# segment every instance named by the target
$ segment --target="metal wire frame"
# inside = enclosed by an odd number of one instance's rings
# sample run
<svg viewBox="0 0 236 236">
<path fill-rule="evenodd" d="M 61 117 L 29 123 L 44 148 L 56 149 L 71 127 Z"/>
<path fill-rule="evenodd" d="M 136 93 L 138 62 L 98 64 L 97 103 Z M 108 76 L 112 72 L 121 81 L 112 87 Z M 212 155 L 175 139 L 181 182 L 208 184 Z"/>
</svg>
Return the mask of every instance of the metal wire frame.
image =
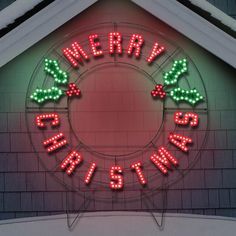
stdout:
<svg viewBox="0 0 236 236">
<path fill-rule="evenodd" d="M 144 191 L 144 194 L 141 194 L 141 198 L 146 202 L 150 202 L 151 195 L 154 198 L 158 193 L 164 194 L 163 207 L 162 214 L 161 223 L 158 223 L 152 211 L 159 208 L 156 206 L 149 211 L 152 215 L 159 228 L 163 228 L 163 221 L 164 213 L 166 209 L 166 199 L 168 188 L 177 182 L 187 174 L 195 164 L 197 161 L 201 150 L 205 144 L 207 139 L 208 121 L 208 103 L 206 89 L 201 75 L 196 66 L 188 55 L 181 50 L 178 46 L 166 39 L 164 34 L 161 32 L 157 32 L 140 25 L 131 24 L 126 22 L 115 23 L 109 22 L 98 24 L 91 27 L 87 27 L 80 29 L 79 32 L 86 32 L 95 29 L 104 27 L 108 24 L 113 26 L 115 30 L 118 27 L 126 27 L 137 28 L 140 30 L 157 34 L 176 47 L 178 49 L 171 55 L 167 54 L 167 58 L 161 65 L 154 63 L 157 68 L 151 75 L 135 65 L 135 70 L 139 70 L 152 80 L 155 84 L 157 81 L 152 77 L 158 74 L 163 72 L 162 65 L 174 60 L 175 53 L 180 53 L 187 57 L 188 59 L 197 71 L 201 82 L 204 88 L 205 96 L 205 100 L 206 108 L 202 109 L 197 109 L 193 108 L 192 111 L 199 111 L 204 113 L 207 117 L 207 126 L 205 135 L 203 139 L 202 146 L 198 151 L 194 159 L 190 164 L 188 168 L 183 171 L 177 169 L 174 171 L 179 171 L 180 177 L 171 183 L 163 183 L 163 185 L 155 189 L 151 189 L 148 191 Z M 36 67 L 31 77 L 26 96 L 25 105 L 25 113 L 31 113 L 47 111 L 52 108 L 42 108 L 36 109 L 33 107 L 29 106 L 29 100 L 28 99 L 38 72 L 40 68 L 45 57 L 47 57 L 52 53 L 53 49 L 58 47 L 60 45 L 76 35 L 78 31 L 70 34 L 66 35 L 64 39 L 53 45 L 39 62 Z M 102 158 L 112 157 L 116 162 L 117 155 L 110 156 L 103 153 L 96 152 L 81 142 L 79 142 L 80 144 L 79 148 L 83 147 L 95 155 L 102 156 Z M 127 156 L 133 156 L 149 148 L 152 150 L 156 148 L 152 139 L 146 146 L 142 149 L 137 150 L 129 155 Z M 31 143 L 36 154 L 41 162 L 42 162 L 38 154 L 33 142 L 32 137 L 30 133 L 30 129 L 28 119 L 26 114 L 26 122 L 29 135 Z M 76 217 L 71 224 L 69 221 L 69 211 L 65 210 L 68 216 L 67 220 L 68 228 L 72 228 L 78 218 L 80 213 L 86 210 L 79 210 L 79 214 Z M 52 111 L 59 111 L 64 113 L 68 113 L 68 121 L 69 119 L 69 112 L 68 107 L 58 108 L 55 103 Z M 57 181 L 64 185 L 65 189 L 70 190 L 74 186 L 69 186 L 56 176 L 55 177 Z M 165 116 L 166 112 L 170 112 L 176 108 L 165 108 L 165 103 L 163 103 L 163 117 Z M 42 163 L 46 170 L 50 172 L 53 176 L 52 170 L 49 170 L 45 164 L 46 163 Z M 81 190 L 79 189 L 73 189 L 75 194 L 80 194 Z M 133 201 L 136 199 L 130 198 L 126 198 L 125 201 Z M 154 137 L 157 138 L 160 133 L 159 129 Z M 43 86 L 46 84 L 47 78 L 45 77 L 43 84 Z M 99 199 L 102 201 L 106 201 L 111 199 Z M 164 120 L 162 119 L 161 128 L 164 124 Z M 95 199 L 91 198 L 90 197 L 89 202 Z M 118 63 L 116 62 L 114 56 L 114 63 Z M 70 67 L 68 71 L 73 70 Z M 53 169 L 57 169 L 56 165 Z M 136 209 L 141 211 L 144 209 Z M 74 132 L 72 128 L 71 126 L 71 131 Z M 44 138 L 45 136 L 44 132 L 43 134 Z"/>
</svg>

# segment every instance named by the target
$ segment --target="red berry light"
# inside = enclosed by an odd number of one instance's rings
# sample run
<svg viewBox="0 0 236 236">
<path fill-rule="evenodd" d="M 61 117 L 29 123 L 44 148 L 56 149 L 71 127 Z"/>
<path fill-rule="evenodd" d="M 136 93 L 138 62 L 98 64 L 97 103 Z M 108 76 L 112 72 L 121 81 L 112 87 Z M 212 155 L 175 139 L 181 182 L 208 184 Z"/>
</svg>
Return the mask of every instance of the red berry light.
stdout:
<svg viewBox="0 0 236 236">
<path fill-rule="evenodd" d="M 166 93 L 163 88 L 163 85 L 159 84 L 158 83 L 155 87 L 155 89 L 151 91 L 151 95 L 155 98 L 159 98 L 158 97 L 162 99 L 165 98 L 166 94 Z"/>
<path fill-rule="evenodd" d="M 78 88 L 75 83 L 70 83 L 68 87 L 68 91 L 67 89 L 66 93 L 68 97 L 76 96 L 80 96 L 81 92 Z"/>
</svg>

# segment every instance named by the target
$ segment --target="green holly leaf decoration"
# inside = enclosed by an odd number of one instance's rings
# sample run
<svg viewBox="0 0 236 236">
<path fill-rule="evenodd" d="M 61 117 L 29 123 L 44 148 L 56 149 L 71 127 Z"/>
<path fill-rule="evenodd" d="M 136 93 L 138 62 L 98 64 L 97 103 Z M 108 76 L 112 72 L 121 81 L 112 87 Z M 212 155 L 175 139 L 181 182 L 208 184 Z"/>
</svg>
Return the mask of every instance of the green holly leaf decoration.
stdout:
<svg viewBox="0 0 236 236">
<path fill-rule="evenodd" d="M 53 77 L 56 83 L 61 84 L 68 84 L 68 77 L 69 77 L 68 73 L 64 71 L 61 69 L 60 68 L 58 63 L 57 60 L 45 59 L 45 68 L 44 68 L 47 73 Z"/>
<path fill-rule="evenodd" d="M 164 85 L 168 86 L 169 85 L 173 85 L 177 84 L 179 77 L 186 72 L 187 72 L 188 68 L 187 67 L 187 60 L 185 59 L 181 59 L 183 60 L 175 60 L 170 71 L 164 73 Z"/>
<path fill-rule="evenodd" d="M 41 89 L 37 88 L 34 93 L 30 96 L 31 99 L 38 103 L 42 103 L 46 101 L 56 101 L 64 94 L 62 90 L 56 87 L 53 87 L 49 89 Z"/>
<path fill-rule="evenodd" d="M 178 87 L 179 88 L 173 88 L 175 89 L 171 90 L 169 94 L 172 99 L 177 102 L 179 102 L 183 101 L 188 103 L 192 105 L 194 105 L 199 102 L 204 100 L 203 96 L 195 89 L 188 90 L 182 89 Z"/>
</svg>

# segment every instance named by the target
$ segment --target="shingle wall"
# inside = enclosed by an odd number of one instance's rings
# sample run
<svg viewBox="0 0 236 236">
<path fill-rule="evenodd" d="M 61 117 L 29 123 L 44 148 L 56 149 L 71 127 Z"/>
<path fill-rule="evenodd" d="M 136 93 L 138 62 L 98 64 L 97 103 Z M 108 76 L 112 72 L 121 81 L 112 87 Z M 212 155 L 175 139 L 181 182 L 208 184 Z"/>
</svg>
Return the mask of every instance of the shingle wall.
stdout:
<svg viewBox="0 0 236 236">
<path fill-rule="evenodd" d="M 34 152 L 27 133 L 25 117 L 25 101 L 28 84 L 32 73 L 37 64 L 49 48 L 59 39 L 72 30 L 79 26 L 90 25 L 98 21 L 94 18 L 95 14 L 100 21 L 127 21 L 145 25 L 150 28 L 159 28 L 170 39 L 174 41 L 188 53 L 201 73 L 206 88 L 209 101 L 209 129 L 207 143 L 202 149 L 198 161 L 186 176 L 168 189 L 166 197 L 167 203 L 166 208 L 163 204 L 163 194 L 159 194 L 153 198 L 149 209 L 155 205 L 160 209 L 167 208 L 167 211 L 172 212 L 232 216 L 236 217 L 236 125 L 235 121 L 236 113 L 236 90 L 235 70 L 203 49 L 179 34 L 169 27 L 134 5 L 125 1 L 114 2 L 104 1 L 95 5 L 23 53 L 0 69 L 0 90 L 1 94 L 0 107 L 0 219 L 30 216 L 37 216 L 54 214 L 63 212 L 67 209 L 72 210 L 84 209 L 97 210 L 111 209 L 115 210 L 132 209 L 146 209 L 146 205 L 141 201 L 126 203 L 122 202 L 98 202 L 94 201 L 86 208 L 86 200 L 89 196 L 86 192 L 82 195 L 77 195 L 65 188 L 53 177 L 47 172 L 39 161 Z M 145 128 L 148 123 L 142 120 L 132 125 L 139 130 L 140 122 Z M 196 131 L 196 140 L 201 140 L 201 132 Z M 43 158 L 43 146 L 38 142 L 38 147 Z M 46 157 L 48 164 L 53 166 L 53 160 Z M 59 176 L 63 174 L 59 171 L 55 173 Z M 132 191 L 124 193 L 132 195 Z M 101 192 L 97 195 L 107 195 Z M 33 138 L 37 139 L 37 132 Z M 106 138 L 108 143 L 110 137 Z"/>
</svg>

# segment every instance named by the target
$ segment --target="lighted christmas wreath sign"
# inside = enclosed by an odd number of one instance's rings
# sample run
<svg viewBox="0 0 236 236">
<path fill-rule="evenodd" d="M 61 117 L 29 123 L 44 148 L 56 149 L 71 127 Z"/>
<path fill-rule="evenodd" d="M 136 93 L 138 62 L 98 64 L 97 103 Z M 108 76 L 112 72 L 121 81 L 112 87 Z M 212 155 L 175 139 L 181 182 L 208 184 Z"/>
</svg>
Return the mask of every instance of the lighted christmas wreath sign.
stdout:
<svg viewBox="0 0 236 236">
<path fill-rule="evenodd" d="M 161 58 L 168 54 L 168 46 L 158 41 L 154 41 L 146 54 L 147 56 L 142 55 L 142 51 L 145 46 L 144 41 L 144 36 L 140 33 L 131 33 L 124 36 L 122 32 L 115 29 L 115 30 L 107 32 L 106 45 L 103 44 L 104 38 L 97 34 L 89 34 L 86 49 L 79 41 L 75 41 L 60 48 L 61 49 L 59 60 L 52 55 L 47 56 L 41 63 L 41 77 L 42 75 L 42 67 L 47 80 L 53 81 L 50 87 L 46 87 L 44 81 L 43 85 L 35 87 L 28 95 L 29 103 L 33 104 L 33 112 L 34 120 L 33 122 L 37 129 L 45 135 L 41 142 L 41 149 L 45 150 L 48 154 L 58 153 L 62 150 L 67 147 L 68 151 L 64 158 L 59 159 L 59 166 L 60 170 L 73 178 L 74 173 L 79 172 L 87 156 L 80 153 L 80 149 L 83 149 L 83 143 L 77 147 L 69 147 L 70 141 L 60 129 L 63 119 L 59 113 L 54 108 L 67 96 L 67 100 L 76 99 L 79 101 L 83 99 L 83 89 L 80 90 L 78 83 L 71 81 L 73 75 L 73 70 L 80 70 L 81 63 L 85 68 L 93 59 L 97 62 L 106 58 L 126 58 L 126 60 L 131 60 L 134 64 L 140 60 L 144 61 L 149 68 Z M 182 104 L 187 104 L 187 106 L 177 107 L 171 116 L 172 122 L 175 126 L 180 128 L 185 127 L 193 131 L 198 127 L 200 117 L 199 113 L 206 110 L 205 106 L 197 108 L 200 104 L 206 104 L 206 94 L 202 94 L 198 89 L 193 87 L 188 89 L 184 88 L 181 84 L 181 80 L 186 80 L 192 74 L 188 74 L 189 60 L 188 56 L 177 55 L 175 59 L 167 55 L 167 60 L 168 64 L 165 68 L 160 79 L 162 83 L 154 81 L 156 83 L 151 91 L 149 91 L 150 100 L 155 100 L 164 103 L 167 98 L 178 106 Z M 114 164 L 110 165 L 106 174 L 110 189 L 115 190 L 123 190 L 126 184 L 126 172 L 134 172 L 141 188 L 147 188 L 149 181 L 145 173 L 144 165 L 142 160 L 135 159 L 131 159 L 129 164 L 125 167 L 117 163 L 118 156 L 114 155 Z M 148 147 L 152 151 L 151 155 L 145 157 L 147 162 L 151 165 L 156 168 L 156 172 L 160 172 L 164 176 L 168 176 L 169 170 L 173 167 L 178 169 L 180 165 L 179 160 L 171 150 L 165 145 L 156 146 L 152 141 Z M 191 136 L 184 134 L 185 131 L 174 130 L 169 132 L 166 141 L 183 153 L 191 152 L 190 145 L 193 146 L 194 140 Z M 101 167 L 97 161 L 92 161 L 86 165 L 86 172 L 82 175 L 84 186 L 89 188 L 90 184 L 96 181 L 96 173 Z M 67 68 L 60 63 L 60 60 L 66 61 Z M 126 36 L 126 46 L 123 40 Z M 49 131 L 55 132 L 51 136 Z M 53 158 L 50 154 L 47 158 Z M 89 55 L 88 48 L 91 52 Z M 68 70 L 68 63 L 70 67 Z"/>
</svg>

